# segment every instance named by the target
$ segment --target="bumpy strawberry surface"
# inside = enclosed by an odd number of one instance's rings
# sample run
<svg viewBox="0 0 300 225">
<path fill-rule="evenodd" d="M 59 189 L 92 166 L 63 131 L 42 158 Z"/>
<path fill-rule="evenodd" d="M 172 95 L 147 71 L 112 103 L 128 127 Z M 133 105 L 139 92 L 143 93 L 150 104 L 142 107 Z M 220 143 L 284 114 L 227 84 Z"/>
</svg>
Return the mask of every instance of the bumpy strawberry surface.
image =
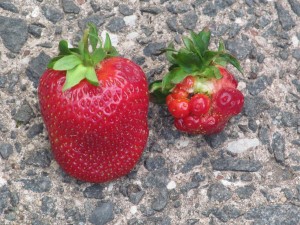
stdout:
<svg viewBox="0 0 300 225">
<path fill-rule="evenodd" d="M 95 69 L 95 73 L 99 84 L 97 85 L 91 84 L 87 79 L 83 79 L 78 83 L 64 91 L 62 91 L 66 83 L 66 71 L 61 71 L 49 69 L 41 76 L 38 93 L 41 111 L 48 133 L 54 157 L 63 170 L 72 176 L 80 180 L 91 182 L 104 182 L 112 180 L 127 174 L 131 171 L 139 159 L 147 142 L 148 132 L 147 118 L 148 104 L 148 88 L 146 78 L 144 73 L 139 66 L 127 59 L 114 56 L 105 59 L 98 63 Z"/>
<path fill-rule="evenodd" d="M 153 82 L 150 86 L 153 101 L 164 103 L 164 98 L 170 113 L 174 118 L 175 127 L 179 130 L 189 133 L 207 135 L 217 133 L 223 130 L 230 118 L 240 113 L 244 103 L 244 95 L 237 89 L 238 83 L 234 77 L 225 67 L 228 62 L 234 65 L 237 69 L 241 70 L 239 63 L 235 58 L 226 52 L 223 43 L 220 42 L 218 51 L 210 51 L 208 47 L 210 39 L 210 33 L 206 28 L 198 34 L 191 32 L 191 39 L 184 36 L 183 41 L 186 47 L 176 51 L 171 44 L 167 50 L 167 57 L 172 64 L 170 68 L 170 72 L 160 81 Z"/>
</svg>

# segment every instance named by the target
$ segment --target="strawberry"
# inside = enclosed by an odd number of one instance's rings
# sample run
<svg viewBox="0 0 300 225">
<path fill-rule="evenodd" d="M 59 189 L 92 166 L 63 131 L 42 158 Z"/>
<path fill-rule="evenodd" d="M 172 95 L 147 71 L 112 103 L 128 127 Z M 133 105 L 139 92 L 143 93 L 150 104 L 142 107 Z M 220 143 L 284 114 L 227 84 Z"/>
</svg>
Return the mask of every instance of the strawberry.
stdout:
<svg viewBox="0 0 300 225">
<path fill-rule="evenodd" d="M 55 158 L 58 163 L 66 173 L 80 180 L 90 182 L 106 182 L 128 174 L 139 160 L 147 141 L 148 135 L 147 115 L 149 99 L 148 94 L 148 86 L 145 75 L 140 67 L 128 59 L 119 57 L 116 50 L 111 44 L 108 34 L 104 43 L 99 39 L 97 29 L 93 24 L 89 24 L 89 28 L 84 32 L 83 39 L 79 43 L 78 48 L 68 48 L 67 42 L 63 40 L 59 43 L 60 54 L 51 60 L 46 71 L 41 76 L 38 89 L 38 96 L 42 116 L 48 132 L 52 151 Z"/>
<path fill-rule="evenodd" d="M 244 101 L 244 95 L 237 89 L 238 83 L 234 76 L 227 70 L 226 66 L 229 62 L 241 72 L 242 72 L 239 62 L 233 56 L 226 52 L 223 42 L 219 41 L 219 47 L 217 51 L 213 51 L 208 49 L 211 34 L 208 28 L 204 28 L 201 32 L 197 33 L 191 32 L 191 38 L 183 37 L 183 43 L 186 46 L 176 51 L 171 43 L 166 51 L 167 58 L 171 64 L 169 71 L 162 80 L 156 81 L 150 84 L 150 93 L 151 100 L 157 103 L 166 103 L 171 115 L 174 117 L 174 125 L 178 130 L 189 133 L 207 135 L 217 133 L 223 130 L 230 118 L 240 113 L 243 107 Z"/>
</svg>

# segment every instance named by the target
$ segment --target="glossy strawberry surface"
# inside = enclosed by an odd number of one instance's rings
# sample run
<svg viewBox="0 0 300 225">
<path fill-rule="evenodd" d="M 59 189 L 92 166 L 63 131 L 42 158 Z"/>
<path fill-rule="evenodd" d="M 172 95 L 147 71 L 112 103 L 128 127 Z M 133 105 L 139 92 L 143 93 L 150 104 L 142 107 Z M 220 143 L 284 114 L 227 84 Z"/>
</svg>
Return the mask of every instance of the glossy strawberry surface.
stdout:
<svg viewBox="0 0 300 225">
<path fill-rule="evenodd" d="M 40 80 L 38 94 L 41 112 L 43 118 L 47 129 L 54 157 L 58 163 L 67 173 L 76 178 L 84 181 L 93 182 L 104 182 L 112 180 L 125 175 L 130 172 L 140 158 L 146 144 L 148 135 L 147 115 L 148 109 L 148 88 L 146 78 L 144 73 L 139 66 L 127 59 L 119 57 L 113 57 L 101 61 L 95 70 L 99 82 L 99 86 L 92 85 L 85 79 L 75 86 L 63 92 L 62 89 L 66 79 L 66 72 L 49 69 L 45 71 Z"/>
</svg>

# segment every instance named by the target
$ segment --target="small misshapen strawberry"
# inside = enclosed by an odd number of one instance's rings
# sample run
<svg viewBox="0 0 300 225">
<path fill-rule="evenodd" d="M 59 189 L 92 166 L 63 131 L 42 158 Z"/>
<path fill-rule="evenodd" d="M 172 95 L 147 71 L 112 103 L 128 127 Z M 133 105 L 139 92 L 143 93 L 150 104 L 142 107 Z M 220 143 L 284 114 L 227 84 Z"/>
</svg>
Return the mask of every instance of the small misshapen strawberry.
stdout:
<svg viewBox="0 0 300 225">
<path fill-rule="evenodd" d="M 59 43 L 59 56 L 52 59 L 49 64 L 47 69 L 41 77 L 38 89 L 39 102 L 42 116 L 48 132 L 52 151 L 56 160 L 65 172 L 78 179 L 89 182 L 106 182 L 128 174 L 139 160 L 147 141 L 148 135 L 147 113 L 149 100 L 148 95 L 148 86 L 145 74 L 139 66 L 128 59 L 118 56 L 116 49 L 112 46 L 108 34 L 104 43 L 99 39 L 96 27 L 90 24 L 77 48 L 68 48 L 68 43 L 63 40 Z"/>
<path fill-rule="evenodd" d="M 185 47 L 176 51 L 172 43 L 167 50 L 167 57 L 171 64 L 169 71 L 162 80 L 155 81 L 150 85 L 151 101 L 158 103 L 166 103 L 171 114 L 174 118 L 175 127 L 179 130 L 189 133 L 207 135 L 217 133 L 223 130 L 230 118 L 240 113 L 243 107 L 244 101 L 244 95 L 237 89 L 238 83 L 234 76 L 226 69 L 226 65 L 229 63 L 236 67 L 240 72 L 242 71 L 239 63 L 234 57 L 226 52 L 223 42 L 220 41 L 218 51 L 212 51 L 208 49 L 211 34 L 209 30 L 206 28 L 197 34 L 191 31 L 191 38 L 183 37 Z"/>
</svg>

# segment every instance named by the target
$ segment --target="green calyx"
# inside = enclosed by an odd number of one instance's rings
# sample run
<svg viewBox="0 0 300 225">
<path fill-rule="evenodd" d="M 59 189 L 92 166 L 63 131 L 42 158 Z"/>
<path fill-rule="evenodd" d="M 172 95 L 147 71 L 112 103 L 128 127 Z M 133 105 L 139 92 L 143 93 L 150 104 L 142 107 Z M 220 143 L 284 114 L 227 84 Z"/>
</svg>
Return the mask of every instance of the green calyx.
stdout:
<svg viewBox="0 0 300 225">
<path fill-rule="evenodd" d="M 151 100 L 156 103 L 164 103 L 166 97 L 176 85 L 189 75 L 196 76 L 202 79 L 209 79 L 214 78 L 218 79 L 222 78 L 219 70 L 217 66 L 225 67 L 228 63 L 232 65 L 242 73 L 242 69 L 237 59 L 225 50 L 225 46 L 222 40 L 219 41 L 218 50 L 214 51 L 208 49 L 210 43 L 211 33 L 208 28 L 204 28 L 201 32 L 197 33 L 193 32 L 190 33 L 190 37 L 182 37 L 184 47 L 177 50 L 174 47 L 172 43 L 165 50 L 167 59 L 172 64 L 169 68 L 169 72 L 164 76 L 162 80 L 155 81 L 149 86 Z"/>
<path fill-rule="evenodd" d="M 54 70 L 62 71 L 66 71 L 66 80 L 63 86 L 63 91 L 71 88 L 78 84 L 81 80 L 86 79 L 90 83 L 98 87 L 99 83 L 95 69 L 99 64 L 103 60 L 107 58 L 117 56 L 118 54 L 117 50 L 112 46 L 111 39 L 107 33 L 103 44 L 101 40 L 98 35 L 98 31 L 95 25 L 91 23 L 89 23 L 87 28 L 84 32 L 82 39 L 79 43 L 77 48 L 69 48 L 67 40 L 61 40 L 59 43 L 59 56 L 52 58 L 47 67 Z"/>
</svg>

